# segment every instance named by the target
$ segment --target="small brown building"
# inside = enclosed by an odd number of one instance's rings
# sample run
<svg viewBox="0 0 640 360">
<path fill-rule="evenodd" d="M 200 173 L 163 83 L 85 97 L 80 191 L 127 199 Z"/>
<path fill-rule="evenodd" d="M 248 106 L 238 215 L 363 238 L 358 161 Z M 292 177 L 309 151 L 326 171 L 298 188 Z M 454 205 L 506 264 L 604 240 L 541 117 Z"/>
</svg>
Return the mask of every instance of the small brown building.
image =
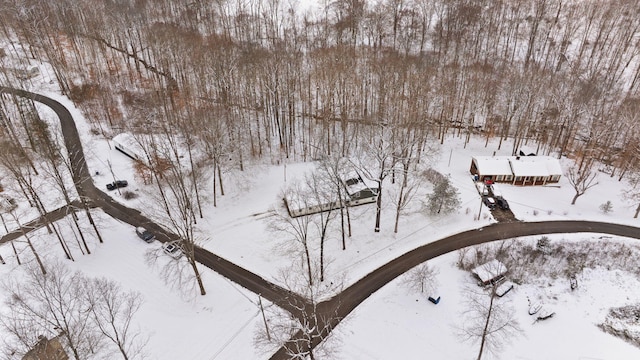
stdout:
<svg viewBox="0 0 640 360">
<path fill-rule="evenodd" d="M 28 352 L 22 357 L 22 360 L 68 360 L 69 358 L 57 337 L 56 338 L 48 339 L 44 336 L 40 336 L 37 344 Z"/>
</svg>

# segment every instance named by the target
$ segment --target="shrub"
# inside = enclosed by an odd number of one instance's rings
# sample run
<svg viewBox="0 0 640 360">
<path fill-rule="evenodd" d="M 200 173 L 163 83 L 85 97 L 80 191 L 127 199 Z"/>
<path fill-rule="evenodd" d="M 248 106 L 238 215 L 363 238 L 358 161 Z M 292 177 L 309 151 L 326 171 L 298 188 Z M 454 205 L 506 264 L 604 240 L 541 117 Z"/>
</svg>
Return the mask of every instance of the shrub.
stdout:
<svg viewBox="0 0 640 360">
<path fill-rule="evenodd" d="M 128 191 L 124 191 L 122 194 L 124 198 L 124 199 L 129 200 L 137 198 L 139 196 L 135 192 L 126 190 Z"/>
<path fill-rule="evenodd" d="M 536 245 L 536 249 L 539 254 L 546 255 L 550 255 L 552 252 L 551 247 L 550 240 L 548 237 L 544 236 L 537 241 Z"/>
<path fill-rule="evenodd" d="M 599 206 L 600 211 L 605 214 L 606 214 L 610 213 L 613 209 L 613 205 L 612 205 L 611 201 L 607 201 Z"/>
</svg>

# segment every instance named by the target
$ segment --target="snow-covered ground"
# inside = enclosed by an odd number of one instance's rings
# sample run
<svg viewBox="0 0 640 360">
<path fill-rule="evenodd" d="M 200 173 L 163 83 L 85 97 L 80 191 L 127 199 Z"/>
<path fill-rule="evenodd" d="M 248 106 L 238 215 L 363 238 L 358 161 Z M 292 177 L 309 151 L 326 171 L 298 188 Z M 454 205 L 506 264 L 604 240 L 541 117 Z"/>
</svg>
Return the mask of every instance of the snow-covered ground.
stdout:
<svg viewBox="0 0 640 360">
<path fill-rule="evenodd" d="M 160 247 L 160 242 L 148 244 L 138 238 L 129 225 L 117 221 L 98 210 L 96 216 L 105 242 L 101 245 L 94 239 L 89 243 L 93 251 L 91 255 L 81 256 L 77 246 L 70 242 L 75 261 L 65 261 L 72 271 L 78 270 L 89 276 L 106 278 L 119 282 L 125 290 L 142 292 L 144 303 L 135 318 L 136 329 L 140 329 L 143 336 L 150 338 L 145 350 L 149 359 L 246 359 L 259 358 L 247 344 L 251 343 L 256 321 L 260 319 L 257 304 L 258 300 L 256 295 L 212 272 L 207 273 L 205 284 L 211 294 L 204 297 L 187 296 L 167 286 L 158 275 L 160 266 L 149 267 L 145 260 L 145 254 L 148 250 Z M 43 228 L 32 233 L 34 244 L 40 255 L 46 259 L 63 258 L 63 253 L 55 237 Z M 0 278 L 22 277 L 23 267 L 16 264 L 9 245 L 0 246 L 0 251 L 8 264 L 0 267 Z M 15 243 L 22 260 L 30 259 L 30 254 L 24 243 Z M 69 240 L 74 238 L 66 221 L 62 219 L 60 229 Z"/>
<path fill-rule="evenodd" d="M 571 292 L 568 280 L 549 280 L 545 287 L 525 285 L 519 286 L 498 301 L 510 302 L 515 310 L 515 317 L 522 330 L 522 334 L 508 340 L 503 350 L 493 357 L 486 358 L 531 360 L 546 359 L 637 359 L 640 354 L 640 349 L 603 332 L 595 325 L 604 321 L 608 308 L 628 304 L 637 304 L 640 300 L 640 294 L 637 290 L 640 283 L 633 275 L 619 271 L 607 271 L 603 269 L 587 269 L 581 275 L 579 288 Z M 377 359 L 410 359 L 427 357 L 442 359 L 469 359 L 477 357 L 479 344 L 461 341 L 461 321 L 465 309 L 464 286 L 474 286 L 468 273 L 455 268 L 456 254 L 447 254 L 429 262 L 441 272 L 438 276 L 440 303 L 436 306 L 419 294 L 408 292 L 398 279 L 383 288 L 367 300 L 350 315 L 340 332 L 343 345 L 340 355 L 342 359 L 368 360 Z M 528 314 L 528 298 L 537 299 L 555 311 L 556 315 L 551 319 L 535 322 L 535 317 Z"/>
<path fill-rule="evenodd" d="M 255 295 L 203 268 L 208 296 L 187 299 L 168 288 L 159 277 L 157 269 L 148 267 L 142 258 L 145 250 L 160 244 L 146 244 L 137 238 L 130 226 L 101 215 L 100 226 L 106 234 L 104 245 L 91 241 L 92 255 L 76 255 L 76 262 L 68 262 L 69 266 L 93 276 L 106 276 L 144 294 L 145 302 L 135 322 L 151 338 L 147 350 L 151 359 L 260 359 L 270 355 L 255 353 L 252 346 L 253 332 L 261 324 Z M 497 358 L 506 359 L 631 359 L 640 357 L 640 350 L 599 330 L 595 324 L 603 321 L 608 308 L 639 302 L 638 281 L 632 274 L 596 269 L 582 272 L 580 288 L 572 293 L 562 280 L 543 281 L 547 286 L 522 285 L 501 300 L 513 303 L 524 334 L 510 342 Z M 366 301 L 338 329 L 343 343 L 336 358 L 359 360 L 435 357 L 449 360 L 474 357 L 478 345 L 460 342 L 458 334 L 464 303 L 463 286 L 469 282 L 469 275 L 454 266 L 456 254 L 448 254 L 429 262 L 439 269 L 439 294 L 443 300 L 436 306 L 415 294 L 409 293 L 396 281 L 386 286 Z M 462 138 L 447 138 L 433 167 L 443 174 L 448 174 L 461 193 L 462 204 L 458 213 L 437 217 L 426 216 L 416 198 L 411 212 L 401 217 L 398 234 L 393 233 L 393 207 L 390 194 L 385 192 L 381 233 L 374 233 L 374 207 L 368 204 L 352 210 L 353 236 L 348 239 L 347 250 L 342 251 L 338 233 L 334 231 L 327 242 L 327 281 L 344 278 L 346 286 L 401 254 L 422 245 L 461 231 L 486 225 L 493 221 L 486 207 L 482 207 L 482 215 L 476 220 L 480 206 L 480 198 L 469 173 L 471 156 L 509 155 L 512 145 L 506 142 L 498 152 L 496 140 L 484 147 L 484 139 L 474 139 L 464 148 Z M 272 208 L 281 206 L 279 195 L 282 188 L 314 167 L 312 163 L 289 163 L 253 168 L 240 184 L 227 183 L 227 195 L 218 199 L 218 207 L 214 208 L 209 198 L 199 228 L 199 235 L 205 248 L 277 283 L 278 273 L 292 258 L 279 250 L 280 237 L 267 230 Z M 623 201 L 624 183 L 601 172 L 598 176 L 599 185 L 591 189 L 572 206 L 573 191 L 565 178 L 552 187 L 519 187 L 502 185 L 501 189 L 518 219 L 528 221 L 567 219 L 586 219 L 636 225 L 638 220 L 632 218 L 635 205 Z M 91 172 L 98 188 L 112 181 L 111 171 L 117 178 L 129 180 L 129 189 L 139 193 L 138 199 L 125 200 L 112 191 L 114 199 L 151 215 L 153 186 L 145 186 L 135 178 L 131 161 L 111 147 L 109 141 L 90 135 L 89 126 L 70 101 L 57 95 L 54 89 L 42 89 L 42 93 L 57 99 L 69 108 L 77 122 Z M 527 312 L 527 297 L 540 296 L 548 303 L 552 303 L 557 315 L 551 320 L 534 324 Z M 0 266 L 0 278 L 20 276 L 21 268 L 17 266 L 10 245 L 4 244 L 0 251 L 8 265 Z M 53 239 L 41 229 L 34 240 L 39 250 L 47 249 L 45 257 L 62 256 Z M 604 215 L 598 208 L 607 201 L 612 201 L 613 211 Z M 29 257 L 24 244 L 17 244 L 25 259 Z M 561 159 L 565 167 L 571 160 Z"/>
</svg>

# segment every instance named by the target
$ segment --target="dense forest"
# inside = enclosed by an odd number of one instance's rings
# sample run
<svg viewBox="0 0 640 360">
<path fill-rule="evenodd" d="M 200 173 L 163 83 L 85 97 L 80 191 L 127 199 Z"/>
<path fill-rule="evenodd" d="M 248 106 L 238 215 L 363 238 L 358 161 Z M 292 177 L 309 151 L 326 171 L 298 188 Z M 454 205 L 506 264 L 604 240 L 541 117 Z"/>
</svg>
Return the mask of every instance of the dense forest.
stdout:
<svg viewBox="0 0 640 360">
<path fill-rule="evenodd" d="M 448 136 L 468 137 L 475 132 L 486 137 L 514 138 L 513 153 L 525 145 L 540 154 L 573 156 L 583 168 L 596 159 L 611 166 L 612 175 L 622 176 L 636 165 L 639 137 L 635 126 L 640 106 L 639 11 L 636 2 L 625 0 L 500 0 L 487 2 L 479 0 L 345 0 L 323 1 L 316 11 L 302 11 L 298 4 L 276 0 L 253 1 L 233 0 L 200 1 L 134 0 L 75 1 L 1 0 L 0 5 L 2 36 L 14 41 L 2 51 L 26 62 L 30 59 L 50 63 L 62 89 L 90 118 L 95 133 L 110 137 L 124 130 L 139 135 L 150 132 L 170 134 L 181 139 L 218 167 L 243 168 L 245 162 L 267 156 L 272 162 L 286 157 L 302 161 L 333 153 L 352 154 L 381 127 L 393 141 L 435 139 L 444 142 Z M 18 87 L 17 80 L 5 72 L 3 82 Z"/>
<path fill-rule="evenodd" d="M 364 177 L 377 183 L 375 231 L 380 232 L 382 184 L 391 182 L 398 191 L 389 196 L 395 215 L 394 232 L 398 232 L 398 219 L 418 187 L 410 170 L 452 138 L 468 141 L 473 137 L 485 140 L 488 155 L 495 151 L 489 140 L 517 155 L 522 151 L 573 159 L 576 164 L 565 174 L 576 193 L 573 202 L 593 185 L 598 170 L 636 186 L 625 195 L 636 203 L 636 218 L 640 212 L 640 133 L 640 6 L 633 0 L 320 0 L 308 9 L 292 0 L 0 0 L 0 86 L 39 92 L 43 78 L 59 88 L 83 113 L 96 137 L 111 139 L 119 133 L 130 133 L 147 157 L 136 164 L 136 174 L 146 184 L 156 183 L 153 218 L 176 236 L 187 261 L 172 262 L 162 270 L 169 283 L 206 293 L 196 258 L 202 238 L 196 227 L 213 182 L 212 206 L 231 176 L 257 176 L 246 169 L 254 165 L 322 159 L 314 175 L 305 179 L 314 199 L 299 187 L 300 210 L 312 204 L 329 204 L 340 211 L 341 246 L 344 251 L 352 225 L 343 190 L 345 169 L 355 166 Z M 1 179 L 43 216 L 64 202 L 67 208 L 83 209 L 93 232 L 102 243 L 100 230 L 93 220 L 86 195 L 89 191 L 74 166 L 81 151 L 62 151 L 62 134 L 53 122 L 48 122 L 31 99 L 8 92 L 0 94 L 0 168 L 7 177 Z M 331 217 L 322 210 L 318 216 L 293 217 L 275 210 L 269 231 L 288 232 L 287 246 L 302 255 L 307 290 L 325 280 L 325 247 Z M 339 322 L 337 314 L 321 309 L 318 296 L 311 291 L 301 310 L 281 316 L 288 331 L 297 320 L 304 329 L 283 335 L 283 346 L 309 352 L 333 329 L 328 325 Z M 430 203 L 434 213 L 453 211 L 460 203 L 448 177 L 425 166 L 422 171 L 435 188 Z M 91 254 L 78 215 L 70 216 L 81 254 Z M 47 223 L 47 230 L 55 234 L 67 259 L 73 260 L 71 248 L 57 226 Z M 95 349 L 80 342 L 73 355 L 77 360 Z M 113 285 L 96 282 L 107 298 L 120 291 Z M 28 236 L 24 234 L 43 274 L 47 272 Z M 130 293 L 130 310 L 138 308 L 138 296 Z M 9 210 L 11 218 L 19 227 L 21 219 Z M 298 291 L 284 279 L 289 294 Z M 43 76 L 29 76 L 34 66 Z M 123 190 L 122 198 L 139 196 Z M 10 232 L 4 216 L 0 216 L 4 229 Z M 71 294 L 86 289 L 72 286 Z M 65 328 L 70 347 L 74 340 Z M 294 297 L 288 305 L 301 306 Z M 160 257 L 149 251 L 151 262 Z"/>
</svg>

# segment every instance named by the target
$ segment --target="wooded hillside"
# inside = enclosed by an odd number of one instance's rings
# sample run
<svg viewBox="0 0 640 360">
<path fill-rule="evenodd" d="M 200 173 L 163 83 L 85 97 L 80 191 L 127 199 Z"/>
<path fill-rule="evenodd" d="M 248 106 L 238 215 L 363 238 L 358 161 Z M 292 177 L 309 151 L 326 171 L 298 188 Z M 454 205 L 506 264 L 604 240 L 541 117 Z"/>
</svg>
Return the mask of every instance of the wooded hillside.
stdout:
<svg viewBox="0 0 640 360">
<path fill-rule="evenodd" d="M 514 154 L 524 145 L 542 154 L 575 156 L 582 167 L 597 159 L 614 166 L 616 175 L 622 175 L 636 162 L 638 147 L 637 120 L 640 106 L 639 9 L 634 1 L 498 0 L 384 0 L 377 2 L 361 0 L 324 1 L 320 11 L 303 13 L 285 1 L 208 1 L 136 0 L 74 1 L 0 0 L 2 35 L 26 46 L 4 48 L 6 56 L 50 62 L 64 91 L 85 111 L 96 132 L 109 137 L 125 128 L 135 134 L 149 132 L 178 134 L 221 164 L 229 159 L 240 168 L 245 160 L 270 155 L 273 162 L 282 157 L 305 160 L 336 152 L 346 155 L 372 139 L 370 124 L 380 124 L 392 130 L 393 138 L 437 138 L 443 143 L 451 135 L 466 136 L 475 131 L 488 137 L 515 137 Z M 17 80 L 5 73 L 3 82 L 18 87 Z"/>
</svg>

